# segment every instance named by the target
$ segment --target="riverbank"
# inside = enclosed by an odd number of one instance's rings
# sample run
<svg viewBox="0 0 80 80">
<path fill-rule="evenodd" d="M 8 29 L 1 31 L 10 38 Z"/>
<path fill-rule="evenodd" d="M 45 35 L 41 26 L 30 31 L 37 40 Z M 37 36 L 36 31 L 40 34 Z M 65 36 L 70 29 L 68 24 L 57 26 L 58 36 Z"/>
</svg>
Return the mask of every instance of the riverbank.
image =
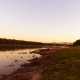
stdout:
<svg viewBox="0 0 80 80">
<path fill-rule="evenodd" d="M 29 64 L 25 64 L 21 65 L 21 68 L 11 74 L 6 76 L 7 75 L 3 75 L 3 78 L 1 79 L 0 80 L 35 80 L 41 77 L 43 72 L 44 72 L 44 69 L 47 64 L 47 60 L 49 60 L 50 59 L 52 54 L 56 53 L 57 50 L 49 49 L 42 49 L 38 51 L 34 51 L 38 54 L 41 54 L 43 56 L 40 58 L 35 58 L 29 61 L 32 62 Z M 35 52 L 31 52 L 31 54 L 33 53 Z"/>
</svg>

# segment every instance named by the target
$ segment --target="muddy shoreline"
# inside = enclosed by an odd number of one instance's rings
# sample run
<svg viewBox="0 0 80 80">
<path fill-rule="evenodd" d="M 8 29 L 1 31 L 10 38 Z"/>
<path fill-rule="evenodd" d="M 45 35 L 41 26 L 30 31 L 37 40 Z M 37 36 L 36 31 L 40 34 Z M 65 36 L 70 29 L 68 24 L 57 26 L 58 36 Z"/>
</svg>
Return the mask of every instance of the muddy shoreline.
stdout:
<svg viewBox="0 0 80 80">
<path fill-rule="evenodd" d="M 4 77 L 0 79 L 1 80 L 38 80 L 38 77 L 39 79 L 42 75 L 45 69 L 45 67 L 47 64 L 47 60 L 49 60 L 51 58 L 52 54 L 56 53 L 58 51 L 56 49 L 52 50 L 54 49 L 43 49 L 39 50 L 31 52 L 32 53 L 30 54 L 35 53 L 42 55 L 40 58 L 35 58 L 29 61 L 31 62 L 29 64 L 25 64 L 21 65 L 21 68 L 9 75 L 1 75 Z"/>
</svg>

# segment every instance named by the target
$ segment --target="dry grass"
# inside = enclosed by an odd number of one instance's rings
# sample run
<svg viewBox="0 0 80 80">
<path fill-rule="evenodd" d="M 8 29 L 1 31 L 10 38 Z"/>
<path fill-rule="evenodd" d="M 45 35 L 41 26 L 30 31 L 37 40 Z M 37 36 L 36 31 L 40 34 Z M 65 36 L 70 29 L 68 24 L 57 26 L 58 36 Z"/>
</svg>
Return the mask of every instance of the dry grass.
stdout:
<svg viewBox="0 0 80 80">
<path fill-rule="evenodd" d="M 67 49 L 60 50 L 58 53 L 53 55 L 49 61 L 47 66 L 46 66 L 45 70 L 43 74 L 43 78 L 42 76 L 41 80 L 80 80 L 80 46 L 76 47 L 75 47 Z"/>
</svg>

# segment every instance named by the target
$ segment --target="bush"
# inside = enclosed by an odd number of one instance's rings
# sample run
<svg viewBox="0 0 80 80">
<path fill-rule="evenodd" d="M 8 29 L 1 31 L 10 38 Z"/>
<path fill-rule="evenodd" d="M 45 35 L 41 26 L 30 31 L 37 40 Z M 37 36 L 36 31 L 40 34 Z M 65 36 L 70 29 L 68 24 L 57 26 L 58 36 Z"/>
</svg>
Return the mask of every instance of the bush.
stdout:
<svg viewBox="0 0 80 80">
<path fill-rule="evenodd" d="M 80 45 L 80 39 L 78 40 L 77 40 L 72 44 L 75 46 Z"/>
</svg>

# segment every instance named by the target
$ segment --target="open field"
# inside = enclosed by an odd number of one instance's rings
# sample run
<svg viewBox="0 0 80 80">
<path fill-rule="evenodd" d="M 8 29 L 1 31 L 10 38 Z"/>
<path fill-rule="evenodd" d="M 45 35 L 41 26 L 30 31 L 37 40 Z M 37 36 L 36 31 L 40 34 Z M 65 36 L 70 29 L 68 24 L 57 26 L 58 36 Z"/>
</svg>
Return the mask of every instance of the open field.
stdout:
<svg viewBox="0 0 80 80">
<path fill-rule="evenodd" d="M 47 66 L 46 66 L 44 71 L 43 76 L 40 80 L 80 80 L 80 46 L 76 46 L 78 47 L 67 48 L 69 49 L 64 49 L 60 50 L 49 59 Z"/>
</svg>

